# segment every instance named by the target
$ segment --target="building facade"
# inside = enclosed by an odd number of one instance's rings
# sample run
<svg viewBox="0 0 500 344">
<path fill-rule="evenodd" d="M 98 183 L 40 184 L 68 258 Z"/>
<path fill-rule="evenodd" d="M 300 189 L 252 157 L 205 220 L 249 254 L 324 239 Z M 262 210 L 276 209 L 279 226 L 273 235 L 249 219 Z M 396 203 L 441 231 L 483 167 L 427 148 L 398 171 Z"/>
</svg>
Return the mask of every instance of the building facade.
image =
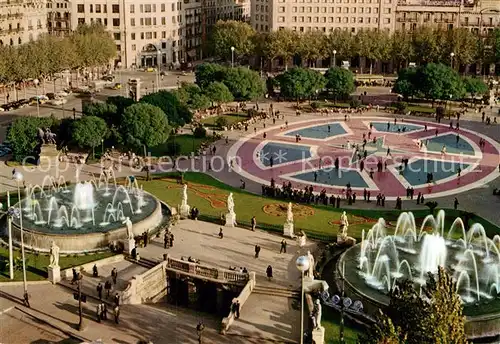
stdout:
<svg viewBox="0 0 500 344">
<path fill-rule="evenodd" d="M 47 21 L 46 0 L 0 0 L 0 45 L 17 45 L 28 42 L 30 40 L 35 40 L 40 35 L 47 32 Z"/>
<path fill-rule="evenodd" d="M 69 0 L 47 0 L 47 30 L 49 34 L 57 36 L 67 36 L 71 31 L 71 5 Z"/>
</svg>

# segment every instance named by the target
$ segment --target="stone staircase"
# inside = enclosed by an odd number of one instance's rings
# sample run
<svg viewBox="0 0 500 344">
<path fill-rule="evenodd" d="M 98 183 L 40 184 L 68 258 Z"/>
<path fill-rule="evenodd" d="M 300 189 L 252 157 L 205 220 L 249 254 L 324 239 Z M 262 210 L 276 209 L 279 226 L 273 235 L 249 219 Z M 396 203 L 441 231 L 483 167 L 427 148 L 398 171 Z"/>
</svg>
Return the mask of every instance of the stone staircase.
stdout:
<svg viewBox="0 0 500 344">
<path fill-rule="evenodd" d="M 266 286 L 258 285 L 258 283 L 252 291 L 252 293 L 259 294 L 274 296 L 286 298 L 300 299 L 300 291 L 295 290 L 286 288 Z"/>
<path fill-rule="evenodd" d="M 150 269 L 154 267 L 160 263 L 160 261 L 152 259 L 144 258 L 142 257 L 138 260 L 133 259 L 129 257 L 124 258 L 128 261 L 138 265 L 144 267 L 149 270 Z"/>
</svg>

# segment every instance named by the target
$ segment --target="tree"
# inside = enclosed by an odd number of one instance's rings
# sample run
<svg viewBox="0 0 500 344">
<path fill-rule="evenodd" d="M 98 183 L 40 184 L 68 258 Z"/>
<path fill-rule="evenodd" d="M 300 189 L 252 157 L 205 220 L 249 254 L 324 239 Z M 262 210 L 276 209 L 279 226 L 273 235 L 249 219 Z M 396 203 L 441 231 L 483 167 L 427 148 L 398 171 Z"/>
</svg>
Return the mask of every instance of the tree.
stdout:
<svg viewBox="0 0 500 344">
<path fill-rule="evenodd" d="M 192 122 L 192 113 L 184 104 L 183 105 L 173 93 L 168 91 L 163 90 L 155 93 L 151 93 L 146 95 L 141 98 L 140 103 L 147 103 L 159 107 L 163 111 L 167 118 L 168 122 L 171 126 L 183 126 L 188 123 Z"/>
<path fill-rule="evenodd" d="M 396 31 L 391 38 L 391 54 L 393 59 L 396 63 L 398 70 L 403 65 L 407 65 L 408 62 L 413 58 L 414 54 L 414 47 L 412 43 L 412 39 L 411 34 L 406 31 Z"/>
<path fill-rule="evenodd" d="M 235 99 L 242 100 L 251 100 L 259 97 L 263 95 L 265 91 L 264 81 L 260 77 L 258 73 L 247 68 L 241 67 L 231 68 L 226 69 L 223 82 L 231 92 Z"/>
<path fill-rule="evenodd" d="M 344 99 L 352 93 L 355 89 L 354 76 L 352 72 L 346 69 L 337 67 L 333 67 L 328 70 L 325 74 L 326 82 L 326 88 L 334 94 L 335 100 L 339 98 Z"/>
<path fill-rule="evenodd" d="M 317 60 L 324 57 L 326 55 L 324 50 L 325 34 L 320 31 L 308 31 L 303 33 L 299 37 L 298 52 L 304 61 L 306 62 L 307 66 L 314 66 Z"/>
<path fill-rule="evenodd" d="M 416 77 L 417 73 L 417 68 L 407 68 L 399 70 L 398 74 L 398 78 L 394 85 L 393 91 L 398 94 L 402 95 L 405 100 L 408 100 L 409 97 L 412 97 L 417 94 L 418 88 L 416 85 L 417 81 Z"/>
<path fill-rule="evenodd" d="M 467 93 L 470 93 L 471 97 L 475 97 L 477 95 L 482 95 L 488 93 L 488 87 L 484 82 L 482 79 L 474 77 L 465 77 L 464 80 L 463 78 L 464 82 L 465 89 Z"/>
<path fill-rule="evenodd" d="M 463 97 L 465 93 L 465 89 L 462 80 L 457 72 L 449 67 L 442 64 L 430 63 L 426 65 L 418 68 L 416 78 L 419 90 L 425 97 L 425 98 L 434 100 L 439 99 L 443 100 L 458 99 Z"/>
<path fill-rule="evenodd" d="M 295 99 L 298 101 L 305 98 L 309 98 L 325 87 L 326 81 L 324 77 L 320 73 L 310 69 L 306 69 L 298 67 L 295 67 L 278 76 L 281 94 L 286 97 Z"/>
<path fill-rule="evenodd" d="M 254 51 L 255 45 L 254 41 L 255 31 L 248 23 L 233 20 L 223 21 L 219 20 L 216 24 L 213 29 L 211 40 L 213 49 L 215 54 L 216 55 L 227 60 L 231 60 L 232 53 L 231 48 L 234 47 L 234 53 L 235 57 L 240 56 L 248 56 Z"/>
<path fill-rule="evenodd" d="M 179 101 L 190 109 L 196 110 L 201 109 L 205 109 L 210 107 L 210 101 L 209 99 L 196 84 L 183 83 L 179 89 L 172 91 L 176 96 Z"/>
<path fill-rule="evenodd" d="M 167 140 L 171 129 L 168 123 L 167 118 L 161 108 L 145 103 L 139 103 L 131 105 L 124 111 L 122 130 L 124 134 L 125 143 L 135 148 L 141 148 L 142 146 L 153 147 L 163 143 Z"/>
<path fill-rule="evenodd" d="M 427 27 L 420 27 L 414 32 L 413 37 L 414 55 L 418 63 L 423 64 L 433 62 L 439 62 L 440 57 L 442 53 L 442 48 L 436 31 L 431 28 Z"/>
<path fill-rule="evenodd" d="M 447 31 L 448 39 L 447 38 L 448 46 L 446 50 L 444 50 L 447 54 L 443 57 L 450 60 L 450 54 L 454 52 L 454 65 L 458 67 L 461 65 L 468 65 L 474 62 L 477 57 L 479 52 L 477 43 L 478 39 L 476 35 L 470 31 L 464 28 L 459 28 Z"/>
<path fill-rule="evenodd" d="M 354 36 L 348 31 L 337 28 L 334 31 L 329 33 L 325 38 L 324 45 L 325 43 L 325 54 L 331 58 L 331 65 L 333 65 L 333 51 L 337 51 L 336 52 L 335 56 L 338 62 L 341 59 L 349 59 L 353 57 L 354 41 Z"/>
<path fill-rule="evenodd" d="M 13 121 L 10 125 L 7 131 L 7 140 L 12 146 L 13 159 L 16 161 L 21 162 L 26 159 L 35 161 L 35 148 L 39 145 L 38 132 L 38 128 L 46 128 L 48 127 L 56 131 L 54 127 L 57 127 L 58 121 L 53 117 L 43 118 L 22 116 Z"/>
<path fill-rule="evenodd" d="M 231 92 L 228 88 L 224 83 L 215 81 L 209 84 L 203 91 L 204 93 L 212 103 L 218 103 L 216 104 L 226 103 L 230 102 L 234 100 L 234 98 Z"/>
<path fill-rule="evenodd" d="M 282 58 L 287 70 L 289 60 L 296 54 L 297 50 L 297 43 L 299 39 L 298 33 L 286 28 L 281 30 L 270 32 L 266 39 L 264 46 L 264 55 L 272 62 L 277 58 Z"/>
<path fill-rule="evenodd" d="M 228 124 L 228 122 L 226 118 L 222 116 L 220 116 L 216 119 L 215 124 L 219 127 L 221 130 L 224 126 L 225 128 Z"/>
<path fill-rule="evenodd" d="M 203 89 L 207 87 L 211 83 L 217 81 L 221 81 L 223 80 L 226 68 L 220 65 L 211 63 L 204 63 L 199 65 L 195 69 L 195 82 L 199 87 Z"/>
<path fill-rule="evenodd" d="M 119 124 L 121 121 L 121 116 L 118 115 L 117 107 L 113 104 L 98 102 L 92 102 L 94 103 L 87 104 L 83 107 L 82 111 L 85 116 L 98 117 L 104 120 L 108 125 Z"/>
<path fill-rule="evenodd" d="M 400 338 L 401 329 L 395 326 L 390 318 L 379 309 L 379 313 L 377 317 L 377 321 L 373 327 L 369 330 L 367 335 L 362 337 L 359 343 L 370 344 L 406 344 L 406 336 L 404 335 Z"/>
<path fill-rule="evenodd" d="M 90 115 L 86 115 L 79 119 L 74 122 L 73 127 L 73 139 L 76 144 L 80 147 L 92 148 L 93 158 L 94 156 L 94 151 L 95 147 L 99 146 L 102 142 L 108 135 L 109 131 L 106 124 L 105 120 L 99 117 Z"/>
</svg>

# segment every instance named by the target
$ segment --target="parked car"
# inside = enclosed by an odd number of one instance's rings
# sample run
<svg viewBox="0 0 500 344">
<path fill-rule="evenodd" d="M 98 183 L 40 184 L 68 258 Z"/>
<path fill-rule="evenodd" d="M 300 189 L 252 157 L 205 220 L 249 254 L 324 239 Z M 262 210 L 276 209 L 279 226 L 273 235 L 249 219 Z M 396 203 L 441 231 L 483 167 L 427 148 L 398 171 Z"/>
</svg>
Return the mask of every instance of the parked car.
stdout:
<svg viewBox="0 0 500 344">
<path fill-rule="evenodd" d="M 52 100 L 56 98 L 56 94 L 54 93 L 47 93 L 46 95 L 50 101 L 51 100 Z"/>
<path fill-rule="evenodd" d="M 104 75 L 102 78 L 102 80 L 112 82 L 115 80 L 115 76 L 113 75 Z"/>
<path fill-rule="evenodd" d="M 59 97 L 66 97 L 70 95 L 71 93 L 71 91 L 69 90 L 63 90 L 65 91 L 60 91 L 56 93 L 56 96 Z"/>
<path fill-rule="evenodd" d="M 57 99 L 50 100 L 50 104 L 59 106 L 64 104 L 68 101 L 64 98 L 55 98 Z"/>
</svg>

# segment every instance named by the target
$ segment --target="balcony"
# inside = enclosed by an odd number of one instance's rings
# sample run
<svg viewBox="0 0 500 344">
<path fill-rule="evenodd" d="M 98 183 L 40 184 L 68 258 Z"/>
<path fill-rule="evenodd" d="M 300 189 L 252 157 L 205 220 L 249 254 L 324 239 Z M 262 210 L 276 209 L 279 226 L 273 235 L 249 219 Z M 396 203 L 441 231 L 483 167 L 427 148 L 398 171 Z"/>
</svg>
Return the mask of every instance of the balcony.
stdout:
<svg viewBox="0 0 500 344">
<path fill-rule="evenodd" d="M 461 3 L 462 0 L 399 0 L 398 2 L 398 6 L 421 6 L 442 7 L 460 7 Z"/>
<path fill-rule="evenodd" d="M 23 4 L 23 0 L 7 0 L 5 1 L 0 1 L 0 7 L 17 6 L 21 6 Z"/>
</svg>

